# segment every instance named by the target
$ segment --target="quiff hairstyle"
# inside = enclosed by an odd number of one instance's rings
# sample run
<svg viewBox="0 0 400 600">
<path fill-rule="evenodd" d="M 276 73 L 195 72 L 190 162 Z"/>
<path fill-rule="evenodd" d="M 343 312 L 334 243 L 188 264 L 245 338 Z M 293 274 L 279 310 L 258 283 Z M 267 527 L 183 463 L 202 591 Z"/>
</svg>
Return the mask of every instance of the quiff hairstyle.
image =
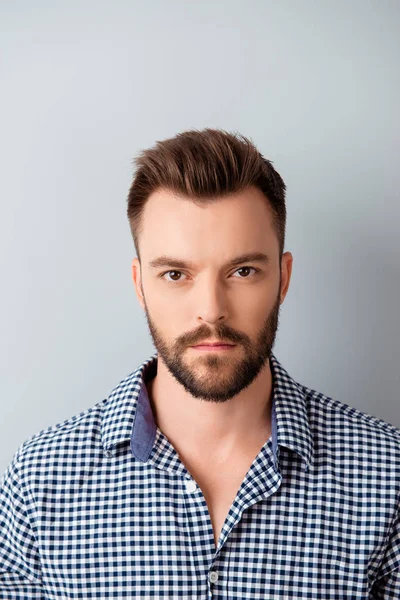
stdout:
<svg viewBox="0 0 400 600">
<path fill-rule="evenodd" d="M 202 130 L 192 130 L 178 133 L 175 137 L 156 142 L 155 146 L 142 151 L 134 160 L 137 168 L 127 199 L 127 214 L 137 256 L 140 262 L 139 245 L 138 241 L 142 230 L 143 214 L 144 207 L 150 194 L 160 189 L 164 189 L 195 203 L 201 205 L 216 201 L 221 197 L 242 191 L 251 186 L 255 186 L 264 194 L 272 209 L 273 217 L 273 225 L 278 238 L 281 260 L 284 249 L 286 224 L 285 183 L 270 161 L 264 158 L 250 139 L 238 133 L 231 133 L 223 130 L 207 128 Z"/>
</svg>

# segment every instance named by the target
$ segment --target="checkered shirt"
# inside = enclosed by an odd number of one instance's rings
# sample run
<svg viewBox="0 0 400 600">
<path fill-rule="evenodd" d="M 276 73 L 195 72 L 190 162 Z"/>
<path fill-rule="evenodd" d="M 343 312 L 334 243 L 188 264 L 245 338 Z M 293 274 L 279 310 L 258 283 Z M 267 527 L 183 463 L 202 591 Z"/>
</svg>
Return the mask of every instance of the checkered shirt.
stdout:
<svg viewBox="0 0 400 600">
<path fill-rule="evenodd" d="M 0 598 L 18 600 L 106 599 L 110 598 L 235 600 L 330 599 L 400 599 L 400 430 L 385 422 L 295 382 L 272 354 L 270 362 L 273 377 L 272 434 L 251 464 L 227 515 L 216 547 L 206 498 L 166 436 L 156 427 L 145 384 L 157 371 L 157 352 L 117 385 L 107 398 L 72 418 L 34 434 L 19 447 L 3 476 L 0 491 Z"/>
</svg>

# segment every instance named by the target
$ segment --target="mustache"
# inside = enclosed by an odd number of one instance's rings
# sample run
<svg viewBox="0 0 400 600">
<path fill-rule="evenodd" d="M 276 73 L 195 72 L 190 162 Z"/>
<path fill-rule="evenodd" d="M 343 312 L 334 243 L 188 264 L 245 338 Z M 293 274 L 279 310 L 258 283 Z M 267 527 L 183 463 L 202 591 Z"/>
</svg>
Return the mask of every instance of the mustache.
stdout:
<svg viewBox="0 0 400 600">
<path fill-rule="evenodd" d="M 242 335 L 225 326 L 220 327 L 214 332 L 207 327 L 202 327 L 192 334 L 187 334 L 181 338 L 182 345 L 189 346 L 199 344 L 203 341 L 212 340 L 216 342 L 227 343 L 232 343 L 236 344 L 243 343 L 245 336 Z"/>
</svg>

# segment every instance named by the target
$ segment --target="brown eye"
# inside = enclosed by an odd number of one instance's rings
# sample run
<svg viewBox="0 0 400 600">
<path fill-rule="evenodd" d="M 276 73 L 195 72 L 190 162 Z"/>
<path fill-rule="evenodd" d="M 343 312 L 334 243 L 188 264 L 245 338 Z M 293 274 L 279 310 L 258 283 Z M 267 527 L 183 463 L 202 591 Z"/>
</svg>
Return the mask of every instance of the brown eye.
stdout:
<svg viewBox="0 0 400 600">
<path fill-rule="evenodd" d="M 175 270 L 170 270 L 166 272 L 165 271 L 162 275 L 161 273 L 161 278 L 165 278 L 163 277 L 168 274 L 172 274 L 171 277 L 171 279 L 166 279 L 167 283 L 177 282 L 181 281 L 181 277 L 179 277 L 183 274 L 179 271 Z M 176 275 L 179 275 L 178 279 L 177 277 L 176 279 Z"/>
<path fill-rule="evenodd" d="M 252 269 L 255 273 L 255 275 L 258 271 L 258 269 L 252 267 L 246 266 L 245 266 L 238 269 L 234 272 L 245 271 L 247 274 L 248 272 L 248 271 Z M 248 278 L 246 274 L 245 276 L 241 276 L 240 278 Z"/>
<path fill-rule="evenodd" d="M 179 271 L 170 271 L 170 273 L 177 275 L 178 274 L 179 276 Z M 174 276 L 172 274 L 172 279 L 175 280 L 176 280 Z"/>
</svg>

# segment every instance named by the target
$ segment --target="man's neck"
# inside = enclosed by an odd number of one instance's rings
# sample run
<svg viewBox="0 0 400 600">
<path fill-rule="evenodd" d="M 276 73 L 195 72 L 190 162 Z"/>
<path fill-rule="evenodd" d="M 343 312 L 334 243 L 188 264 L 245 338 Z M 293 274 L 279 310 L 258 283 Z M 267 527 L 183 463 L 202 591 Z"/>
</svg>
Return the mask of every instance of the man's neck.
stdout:
<svg viewBox="0 0 400 600">
<path fill-rule="evenodd" d="M 171 375 L 165 368 L 159 364 L 156 376 L 146 384 L 149 397 L 156 423 L 178 452 L 190 455 L 202 457 L 205 461 L 217 458 L 222 461 L 233 455 L 253 452 L 254 448 L 260 448 L 271 436 L 272 376 L 268 360 L 266 365 L 254 381 L 234 398 L 222 403 L 203 401 L 190 395 Z"/>
</svg>

